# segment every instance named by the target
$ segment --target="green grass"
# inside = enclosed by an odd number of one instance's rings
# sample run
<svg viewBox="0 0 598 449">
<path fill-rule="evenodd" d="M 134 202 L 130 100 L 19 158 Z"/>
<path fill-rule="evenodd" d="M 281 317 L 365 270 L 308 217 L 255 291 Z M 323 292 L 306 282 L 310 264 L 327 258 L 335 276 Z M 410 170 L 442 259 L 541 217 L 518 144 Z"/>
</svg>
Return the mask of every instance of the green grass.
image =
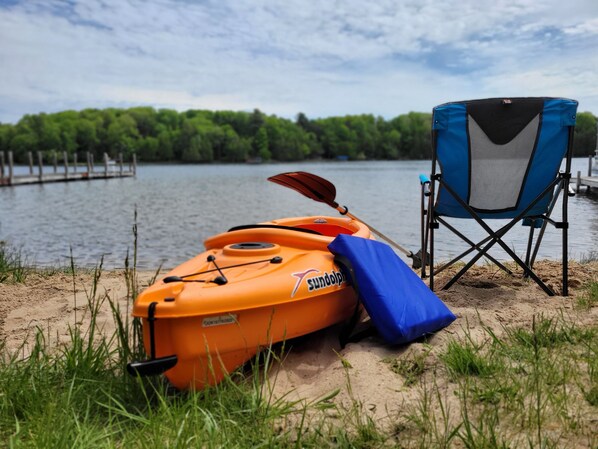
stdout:
<svg viewBox="0 0 598 449">
<path fill-rule="evenodd" d="M 15 282 L 19 283 L 24 282 L 31 270 L 27 265 L 25 259 L 20 250 L 8 246 L 4 241 L 0 241 L 0 283 L 7 282 Z"/>
<path fill-rule="evenodd" d="M 576 303 L 577 307 L 581 309 L 588 310 L 592 308 L 598 306 L 598 281 L 593 281 L 589 283 L 589 284 L 580 295 L 578 295 L 576 299 Z"/>
<path fill-rule="evenodd" d="M 450 342 L 434 356 L 432 346 L 418 353 L 410 352 L 385 362 L 418 393 L 419 399 L 391 414 L 386 424 L 377 421 L 363 404 L 353 397 L 350 374 L 360 367 L 345 366 L 350 403 L 337 403 L 338 390 L 314 401 L 294 401 L 274 397 L 266 372 L 283 354 L 267 350 L 245 369 L 237 371 L 218 386 L 199 392 L 174 392 L 161 378 L 137 379 L 129 377 L 123 368 L 126 361 L 141 355 L 140 341 L 110 296 L 97 287 L 102 274 L 100 264 L 84 299 L 93 315 L 89 326 L 71 328 L 70 342 L 58 350 L 48 347 L 43 329 L 38 329 L 30 355 L 25 359 L 2 352 L 0 363 L 0 440 L 15 448 L 129 447 L 134 448 L 177 447 L 235 448 L 262 447 L 357 447 L 361 448 L 396 447 L 536 448 L 567 447 L 571 444 L 596 445 L 598 440 L 591 430 L 592 409 L 595 417 L 598 398 L 598 326 L 578 327 L 561 318 L 537 317 L 530 327 L 507 328 L 500 339 L 489 328 L 483 343 L 475 343 L 471 337 Z M 94 318 L 101 305 L 112 304 L 118 330 L 111 336 L 100 335 Z"/>
<path fill-rule="evenodd" d="M 454 340 L 450 341 L 446 350 L 441 356 L 441 360 L 444 362 L 450 373 L 454 376 L 463 376 L 467 375 L 474 376 L 489 376 L 497 371 L 498 367 L 491 351 L 487 353 L 483 351 L 484 346 L 474 343 L 470 336 L 466 335 L 466 340 L 462 342 Z"/>
<path fill-rule="evenodd" d="M 565 447 L 562 441 L 576 441 L 589 443 L 591 448 L 598 442 L 592 430 L 592 418 L 585 419 L 584 410 L 591 410 L 595 394 L 598 334 L 598 326 L 581 327 L 568 322 L 564 317 L 547 318 L 537 314 L 529 327 L 505 328 L 505 338 L 499 339 L 488 330 L 489 344 L 483 350 L 466 345 L 466 351 L 462 348 L 455 352 L 466 356 L 442 358 L 449 370 L 460 374 L 457 391 L 463 418 L 458 437 L 467 447 L 481 447 L 496 448 L 513 446 L 504 435 L 515 429 L 520 435 L 520 443 L 530 447 Z M 453 353 L 459 344 L 449 344 L 448 354 Z M 459 361 L 459 369 L 455 369 L 455 360 Z"/>
<path fill-rule="evenodd" d="M 425 350 L 420 352 L 414 351 L 410 351 L 398 357 L 386 357 L 383 361 L 388 364 L 390 370 L 404 378 L 404 385 L 408 387 L 412 386 L 420 380 L 426 369 L 426 360 L 432 349 L 429 345 Z"/>
<path fill-rule="evenodd" d="M 361 369 L 338 355 L 346 376 L 346 399 L 339 399 L 339 389 L 316 399 L 296 401 L 273 396 L 275 373 L 269 371 L 284 356 L 285 348 L 263 350 L 251 363 L 227 377 L 220 385 L 200 392 L 176 392 L 161 378 L 131 378 L 124 368 L 131 359 L 144 358 L 139 322 L 130 318 L 130 307 L 140 288 L 136 267 L 136 248 L 125 260 L 124 279 L 128 290 L 125 309 L 100 287 L 103 271 L 102 260 L 91 273 L 91 281 L 83 296 L 73 294 L 73 301 L 84 303 L 91 318 L 86 326 L 76 325 L 71 328 L 69 342 L 57 348 L 49 345 L 46 330 L 37 328 L 35 339 L 23 359 L 24 347 L 11 354 L 0 346 L 0 441 L 9 448 L 189 448 L 237 448 L 270 447 L 299 448 L 484 448 L 495 449 L 518 448 L 598 447 L 598 323 L 582 325 L 564 314 L 548 317 L 538 314 L 529 325 L 493 329 L 482 324 L 482 336 L 474 338 L 466 326 L 462 336 L 437 346 L 412 347 L 404 353 L 385 358 L 379 370 L 390 369 L 404 380 L 388 387 L 395 388 L 414 398 L 385 412 L 381 421 L 356 397 L 351 375 Z M 112 310 L 116 330 L 112 336 L 101 333 L 96 319 L 101 308 Z M 72 261 L 64 272 L 73 275 L 73 286 L 80 271 Z M 595 298 L 595 282 L 587 286 L 588 298 Z"/>
</svg>

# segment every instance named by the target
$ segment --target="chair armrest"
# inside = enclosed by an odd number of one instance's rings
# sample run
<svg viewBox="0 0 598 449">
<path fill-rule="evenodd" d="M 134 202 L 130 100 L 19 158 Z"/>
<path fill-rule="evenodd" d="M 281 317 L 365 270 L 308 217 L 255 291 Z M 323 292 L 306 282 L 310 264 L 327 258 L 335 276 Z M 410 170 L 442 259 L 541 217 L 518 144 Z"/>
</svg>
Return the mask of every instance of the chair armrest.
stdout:
<svg viewBox="0 0 598 449">
<path fill-rule="evenodd" d="M 419 177 L 423 195 L 427 197 L 430 196 L 430 180 L 427 175 L 421 174 L 420 173 Z"/>
</svg>

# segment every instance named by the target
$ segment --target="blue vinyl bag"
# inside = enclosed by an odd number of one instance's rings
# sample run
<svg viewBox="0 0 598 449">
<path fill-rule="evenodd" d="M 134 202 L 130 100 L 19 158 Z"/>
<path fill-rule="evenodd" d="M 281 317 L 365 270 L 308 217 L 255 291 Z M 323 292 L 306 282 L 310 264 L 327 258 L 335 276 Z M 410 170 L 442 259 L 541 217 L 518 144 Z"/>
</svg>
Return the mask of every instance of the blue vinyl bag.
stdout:
<svg viewBox="0 0 598 449">
<path fill-rule="evenodd" d="M 373 324 L 385 341 L 391 344 L 403 344 L 417 339 L 427 334 L 435 332 L 449 325 L 457 318 L 448 308 L 409 267 L 395 253 L 388 245 L 377 241 L 346 235 L 340 235 L 327 247 L 335 256 L 338 263 L 345 268 Z"/>
</svg>

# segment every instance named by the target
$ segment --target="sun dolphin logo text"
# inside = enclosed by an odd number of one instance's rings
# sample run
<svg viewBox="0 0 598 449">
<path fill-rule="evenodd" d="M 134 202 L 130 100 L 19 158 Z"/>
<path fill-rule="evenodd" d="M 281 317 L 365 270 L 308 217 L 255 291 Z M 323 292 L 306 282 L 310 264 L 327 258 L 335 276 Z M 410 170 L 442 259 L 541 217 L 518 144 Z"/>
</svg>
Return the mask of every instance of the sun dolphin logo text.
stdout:
<svg viewBox="0 0 598 449">
<path fill-rule="evenodd" d="M 332 270 L 330 273 L 326 273 L 322 275 L 307 279 L 308 287 L 308 291 L 313 291 L 332 286 L 339 285 L 346 282 L 346 279 L 343 273 L 339 271 Z"/>
<path fill-rule="evenodd" d="M 323 288 L 340 285 L 346 282 L 346 279 L 343 273 L 339 271 L 333 270 L 328 273 L 325 273 L 321 275 L 312 277 L 306 279 L 306 275 L 313 273 L 320 273 L 319 269 L 311 268 L 305 271 L 296 273 L 292 273 L 292 276 L 296 277 L 297 281 L 291 294 L 291 298 L 293 298 L 305 278 L 308 285 L 308 291 L 312 292 Z"/>
</svg>

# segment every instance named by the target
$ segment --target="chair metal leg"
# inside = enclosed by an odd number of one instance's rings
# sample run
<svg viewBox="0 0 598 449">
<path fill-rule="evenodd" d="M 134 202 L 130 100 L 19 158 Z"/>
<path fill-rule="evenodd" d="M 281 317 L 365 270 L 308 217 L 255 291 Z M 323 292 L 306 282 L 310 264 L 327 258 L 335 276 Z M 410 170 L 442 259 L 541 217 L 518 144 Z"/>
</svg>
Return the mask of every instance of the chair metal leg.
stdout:
<svg viewBox="0 0 598 449">
<path fill-rule="evenodd" d="M 467 250 L 460 255 L 453 259 L 436 270 L 436 274 L 437 274 L 444 270 L 465 256 L 473 251 L 474 249 L 480 251 L 481 249 L 481 245 L 485 244 L 491 237 L 488 237 L 476 244 L 460 232 L 454 227 L 440 217 L 437 217 L 437 221 L 438 221 L 446 227 L 456 235 L 471 246 L 471 248 Z M 510 270 L 497 260 L 488 254 L 484 256 L 508 274 L 513 275 L 512 271 Z"/>
<path fill-rule="evenodd" d="M 530 269 L 500 238 L 496 241 L 513 259 L 525 272 L 531 278 L 550 296 L 555 296 L 555 292 L 551 289 Z"/>
<path fill-rule="evenodd" d="M 429 228 L 428 230 L 430 238 L 429 242 L 430 250 L 430 275 L 429 286 L 430 290 L 434 291 L 434 274 L 435 276 L 434 267 L 434 227 L 432 222 L 433 218 L 429 218 L 428 224 Z M 434 211 L 428 211 L 428 216 L 432 217 Z"/>
<path fill-rule="evenodd" d="M 544 197 L 553 190 L 553 189 L 561 180 L 555 179 L 546 189 L 530 203 L 525 210 L 515 217 L 506 225 L 496 232 L 491 229 L 467 203 L 461 198 L 455 192 L 447 183 L 442 183 L 445 188 L 486 232 L 492 237 L 492 240 L 442 289 L 447 289 L 452 285 L 478 260 L 497 242 L 513 259 L 548 295 L 553 296 L 555 294 L 509 247 L 500 239 L 518 222 Z M 562 238 L 566 239 L 566 234 L 564 233 Z"/>
<path fill-rule="evenodd" d="M 563 296 L 568 296 L 568 195 L 567 193 L 569 180 L 566 176 L 563 180 L 563 184 L 567 183 L 567 186 L 563 188 L 565 190 L 563 195 L 562 204 L 563 211 L 562 212 L 562 230 L 563 234 L 562 239 L 562 293 Z"/>
<path fill-rule="evenodd" d="M 535 227 L 533 222 L 530 226 L 530 230 L 529 235 L 527 247 L 526 254 L 525 264 L 529 267 L 531 268 L 531 257 L 533 238 Z M 524 274 L 524 278 L 528 276 Z"/>
<path fill-rule="evenodd" d="M 427 227 L 424 222 L 426 215 L 424 196 L 424 186 L 422 183 L 421 188 L 421 196 L 420 205 L 421 215 L 420 226 L 421 246 L 422 252 L 421 259 L 422 257 L 421 277 L 423 280 L 426 276 L 426 262 L 427 264 L 426 255 L 427 250 L 426 246 L 427 236 L 423 234 L 427 232 Z"/>
<path fill-rule="evenodd" d="M 544 220 L 537 237 L 533 253 L 531 258 L 530 265 L 530 269 L 535 262 L 539 248 L 541 243 L 547 226 L 549 222 L 548 220 Z M 553 197 L 545 215 L 546 218 L 550 218 L 559 196 L 562 189 L 562 186 L 559 184 L 553 195 Z"/>
<path fill-rule="evenodd" d="M 443 290 L 447 290 L 449 288 L 463 276 L 471 267 L 483 256 L 484 252 L 492 247 L 496 241 L 494 240 L 489 243 L 477 254 L 448 282 L 442 287 Z"/>
<path fill-rule="evenodd" d="M 550 296 L 554 296 L 556 294 L 517 256 L 501 239 L 503 234 L 499 236 L 495 234 L 490 242 L 475 256 L 470 260 L 468 264 L 453 277 L 443 288 L 443 290 L 451 287 L 457 280 L 461 278 L 464 273 L 476 262 L 497 242 L 513 259 L 524 271 L 531 278 Z"/>
</svg>

